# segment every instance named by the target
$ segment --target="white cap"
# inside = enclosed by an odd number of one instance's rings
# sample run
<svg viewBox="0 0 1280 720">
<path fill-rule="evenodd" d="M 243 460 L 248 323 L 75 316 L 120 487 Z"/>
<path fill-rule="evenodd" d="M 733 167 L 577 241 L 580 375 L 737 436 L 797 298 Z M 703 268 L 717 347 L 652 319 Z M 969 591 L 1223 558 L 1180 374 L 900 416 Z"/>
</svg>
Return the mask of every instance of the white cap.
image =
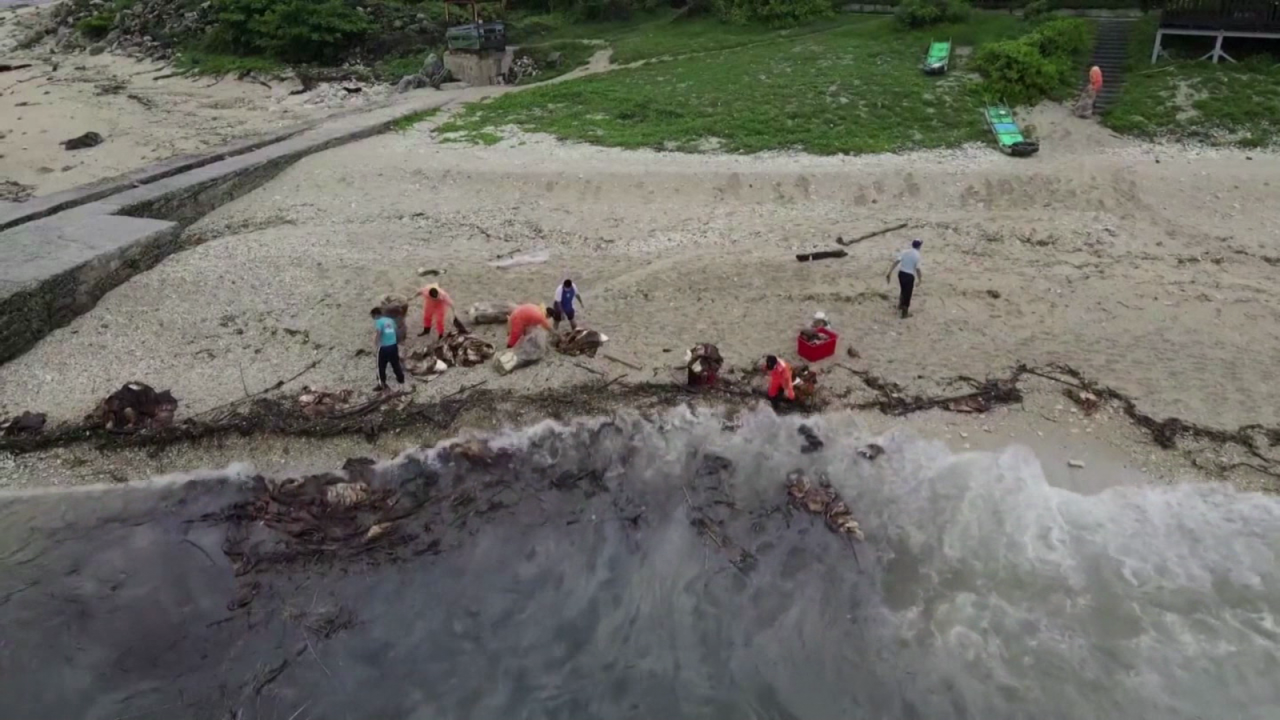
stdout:
<svg viewBox="0 0 1280 720">
<path fill-rule="evenodd" d="M 821 311 L 816 311 L 813 317 L 814 321 L 826 321 L 827 319 L 825 312 Z"/>
</svg>

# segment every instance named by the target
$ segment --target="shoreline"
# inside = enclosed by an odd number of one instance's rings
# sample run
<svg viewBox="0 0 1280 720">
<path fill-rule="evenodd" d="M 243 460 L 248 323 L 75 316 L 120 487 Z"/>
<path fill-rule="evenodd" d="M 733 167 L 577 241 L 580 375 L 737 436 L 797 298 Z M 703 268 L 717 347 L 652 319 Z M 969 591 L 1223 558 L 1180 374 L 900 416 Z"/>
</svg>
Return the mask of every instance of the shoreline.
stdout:
<svg viewBox="0 0 1280 720">
<path fill-rule="evenodd" d="M 391 426 L 370 437 L 354 432 L 328 437 L 283 434 L 266 430 L 245 434 L 229 431 L 189 440 L 144 444 L 104 445 L 102 437 L 7 456 L 0 464 L 0 493 L 23 493 L 48 488 L 135 486 L 167 475 L 209 472 L 235 465 L 270 477 L 297 476 L 334 471 L 351 458 L 368 458 L 382 462 L 453 439 L 518 430 L 545 420 L 568 422 L 617 414 L 661 414 L 682 406 L 721 413 L 731 419 L 764 404 L 757 399 L 686 395 L 688 402 L 680 402 L 678 391 L 656 403 L 612 398 L 607 392 L 584 408 L 566 402 L 562 411 L 547 415 L 522 404 L 528 398 L 482 403 L 470 409 L 465 395 L 459 397 L 460 411 L 443 427 L 434 421 Z M 1051 485 L 1083 494 L 1095 494 L 1111 487 L 1189 482 L 1226 482 L 1244 491 L 1276 490 L 1268 477 L 1257 473 L 1225 473 L 1220 466 L 1245 454 L 1241 448 L 1183 439 L 1175 450 L 1162 449 L 1114 403 L 1104 403 L 1091 415 L 1083 413 L 1058 391 L 1061 385 L 1034 378 L 1026 384 L 1020 404 L 994 407 L 984 413 L 961 413 L 935 408 L 898 417 L 834 402 L 814 416 L 850 415 L 871 434 L 890 435 L 904 432 L 945 445 L 954 453 L 998 452 L 1019 444 L 1035 453 Z M 1196 460 L 1211 449 L 1220 454 L 1219 467 Z M 596 386 L 584 385 L 574 393 L 589 393 Z M 530 405 L 555 405 L 545 398 Z"/>
</svg>

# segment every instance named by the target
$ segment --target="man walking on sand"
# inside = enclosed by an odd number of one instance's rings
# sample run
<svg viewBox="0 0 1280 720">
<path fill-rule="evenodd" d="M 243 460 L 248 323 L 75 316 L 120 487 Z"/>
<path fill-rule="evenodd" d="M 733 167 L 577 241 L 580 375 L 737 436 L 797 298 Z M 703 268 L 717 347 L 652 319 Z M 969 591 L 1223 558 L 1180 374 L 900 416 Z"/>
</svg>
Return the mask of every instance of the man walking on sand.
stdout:
<svg viewBox="0 0 1280 720">
<path fill-rule="evenodd" d="M 910 305 L 915 286 L 923 280 L 922 270 L 920 269 L 922 240 L 914 238 L 909 249 L 902 251 L 898 257 L 891 266 L 886 276 L 886 283 L 890 282 L 894 269 L 898 269 L 898 278 L 900 286 L 900 297 L 898 306 L 902 318 L 908 318 Z"/>
<path fill-rule="evenodd" d="M 434 324 L 439 339 L 443 339 L 445 332 L 445 322 L 447 313 L 453 304 L 448 294 L 433 284 L 422 289 L 420 293 L 424 301 L 423 330 L 419 336 L 428 336 Z"/>
<path fill-rule="evenodd" d="M 571 279 L 565 279 L 561 285 L 557 286 L 554 297 L 553 308 L 554 326 L 557 331 L 562 317 L 569 321 L 571 329 L 577 330 L 576 319 L 576 312 L 574 306 L 575 299 L 581 303 L 583 299 L 576 286 Z"/>
<path fill-rule="evenodd" d="M 375 345 L 378 349 L 378 374 L 379 384 L 376 390 L 380 392 L 388 389 L 386 373 L 387 365 L 391 365 L 399 386 L 403 388 L 405 381 L 405 377 L 400 360 L 396 325 L 393 319 L 384 315 L 380 307 L 375 307 L 370 311 L 375 325 Z"/>
</svg>

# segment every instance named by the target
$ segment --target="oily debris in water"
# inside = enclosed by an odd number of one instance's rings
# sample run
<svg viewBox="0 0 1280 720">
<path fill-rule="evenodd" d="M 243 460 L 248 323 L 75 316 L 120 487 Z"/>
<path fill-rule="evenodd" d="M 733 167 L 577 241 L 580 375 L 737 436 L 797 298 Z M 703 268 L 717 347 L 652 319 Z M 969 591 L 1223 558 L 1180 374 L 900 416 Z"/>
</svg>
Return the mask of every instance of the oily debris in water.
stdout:
<svg viewBox="0 0 1280 720">
<path fill-rule="evenodd" d="M 346 477 L 336 474 L 324 474 L 301 477 L 256 479 L 252 497 L 210 518 L 230 522 L 241 530 L 230 535 L 223 550 L 232 561 L 237 575 L 245 575 L 262 566 L 312 560 L 325 556 L 348 557 L 394 546 L 396 542 L 395 522 L 413 512 L 394 490 L 375 487 L 366 482 L 366 465 L 351 466 Z"/>
<path fill-rule="evenodd" d="M 858 540 L 863 540 L 864 536 L 859 524 L 852 516 L 852 512 L 824 476 L 820 476 L 817 483 L 813 482 L 803 470 L 797 469 L 788 473 L 786 481 L 787 492 L 792 506 L 811 514 L 821 516 L 830 530 L 838 534 L 847 535 Z"/>
</svg>

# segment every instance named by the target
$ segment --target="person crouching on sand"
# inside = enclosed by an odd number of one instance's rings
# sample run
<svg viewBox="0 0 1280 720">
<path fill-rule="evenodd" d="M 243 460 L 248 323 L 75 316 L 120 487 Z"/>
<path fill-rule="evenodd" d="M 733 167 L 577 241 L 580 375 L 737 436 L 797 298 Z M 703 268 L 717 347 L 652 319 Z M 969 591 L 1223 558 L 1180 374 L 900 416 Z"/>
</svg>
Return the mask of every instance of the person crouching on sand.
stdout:
<svg viewBox="0 0 1280 720">
<path fill-rule="evenodd" d="M 553 328 L 550 318 L 552 310 L 541 305 L 535 304 L 524 304 L 516 307 L 510 314 L 508 319 L 509 333 L 507 347 L 512 349 L 516 345 L 528 330 L 534 327 L 542 327 L 551 332 Z"/>
<path fill-rule="evenodd" d="M 791 368 L 787 362 L 773 355 L 767 355 L 765 361 L 765 368 L 770 380 L 767 395 L 776 408 L 785 400 L 793 403 L 796 398 Z"/>
<path fill-rule="evenodd" d="M 434 284 L 421 289 L 420 294 L 424 299 L 423 329 L 419 336 L 429 336 L 433 325 L 436 330 L 439 339 L 444 339 L 446 315 L 453 306 L 452 301 L 448 294 Z"/>
<path fill-rule="evenodd" d="M 371 310 L 371 316 L 374 320 L 375 330 L 375 347 L 377 347 L 379 384 L 375 391 L 384 391 L 388 389 L 386 372 L 388 364 L 392 368 L 399 385 L 403 388 L 405 382 L 405 378 L 400 359 L 396 324 L 393 319 L 384 315 L 381 308 L 376 307 Z"/>
</svg>

